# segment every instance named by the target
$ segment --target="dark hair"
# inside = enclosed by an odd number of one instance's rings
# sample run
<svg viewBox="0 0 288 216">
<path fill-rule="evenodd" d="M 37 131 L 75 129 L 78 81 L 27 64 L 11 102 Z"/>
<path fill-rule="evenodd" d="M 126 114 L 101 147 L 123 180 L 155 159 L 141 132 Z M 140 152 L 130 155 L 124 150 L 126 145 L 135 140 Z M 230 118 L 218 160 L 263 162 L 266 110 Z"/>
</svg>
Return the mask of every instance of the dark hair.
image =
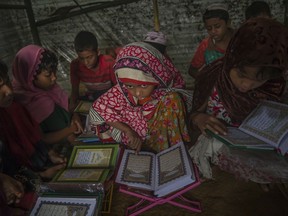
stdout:
<svg viewBox="0 0 288 216">
<path fill-rule="evenodd" d="M 161 44 L 157 43 L 149 42 L 145 41 L 145 43 L 147 43 L 151 45 L 155 48 L 160 52 L 163 54 L 165 54 L 166 49 L 166 45 Z"/>
<path fill-rule="evenodd" d="M 281 69 L 275 67 L 263 66 L 258 70 L 253 78 L 257 79 L 258 80 L 268 80 L 277 79 L 281 77 L 283 77 L 283 73 Z M 242 68 L 244 68 L 240 66 L 240 70 Z M 245 71 L 243 70 L 242 70 L 240 71 Z M 247 75 L 249 76 L 248 73 Z M 253 67 L 252 65 L 251 67 Z"/>
<path fill-rule="evenodd" d="M 42 52 L 41 56 L 40 63 L 39 63 L 36 71 L 36 75 L 40 74 L 42 70 L 47 70 L 50 74 L 52 73 L 56 73 L 58 64 L 58 60 L 56 54 L 51 51 L 46 49 Z"/>
<path fill-rule="evenodd" d="M 229 13 L 225 10 L 220 9 L 210 10 L 206 9 L 206 10 L 202 17 L 204 24 L 207 19 L 216 18 L 218 18 L 223 20 L 227 23 L 229 19 Z"/>
<path fill-rule="evenodd" d="M 247 20 L 253 17 L 257 17 L 262 15 L 266 15 L 270 17 L 272 16 L 271 13 L 269 5 L 264 1 L 254 1 L 251 5 L 246 8 L 245 15 L 245 19 Z"/>
<path fill-rule="evenodd" d="M 266 80 L 276 79 L 282 77 L 283 77 L 283 71 L 278 68 L 274 67 L 261 67 L 259 71 L 256 75 L 256 77 L 257 79 Z"/>
<path fill-rule="evenodd" d="M 6 64 L 1 60 L 0 61 L 0 83 L 4 82 L 2 83 L 4 84 L 8 84 L 10 81 L 8 73 L 8 68 Z"/>
<path fill-rule="evenodd" d="M 92 50 L 97 51 L 98 47 L 98 43 L 97 39 L 94 34 L 88 31 L 80 31 L 76 36 L 74 40 L 74 47 L 76 52 L 81 52 L 87 50 Z"/>
</svg>

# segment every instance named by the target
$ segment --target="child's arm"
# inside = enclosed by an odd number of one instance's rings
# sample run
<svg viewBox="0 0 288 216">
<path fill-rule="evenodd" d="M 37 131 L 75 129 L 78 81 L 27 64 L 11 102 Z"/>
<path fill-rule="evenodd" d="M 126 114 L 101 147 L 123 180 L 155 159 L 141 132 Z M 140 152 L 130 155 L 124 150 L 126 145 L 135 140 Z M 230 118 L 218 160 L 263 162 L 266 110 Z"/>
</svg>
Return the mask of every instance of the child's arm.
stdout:
<svg viewBox="0 0 288 216">
<path fill-rule="evenodd" d="M 122 122 L 106 122 L 109 126 L 113 127 L 123 132 L 127 136 L 128 140 L 128 144 L 129 148 L 134 149 L 136 152 L 137 153 L 141 150 L 142 142 L 142 140 L 140 136 L 128 125 Z"/>
<path fill-rule="evenodd" d="M 81 130 L 79 124 L 74 121 L 72 121 L 69 127 L 67 127 L 57 131 L 48 133 L 43 133 L 42 138 L 43 141 L 48 144 L 54 144 L 63 140 L 67 138 L 70 138 L 68 137 L 75 134 L 79 134 Z"/>
<path fill-rule="evenodd" d="M 202 40 L 202 41 L 199 45 L 190 63 L 188 74 L 195 78 L 196 78 L 199 73 L 199 72 L 205 65 L 205 60 L 204 53 L 207 48 L 208 44 L 208 38 L 206 38 Z"/>
<path fill-rule="evenodd" d="M 198 127 L 202 133 L 202 134 L 207 135 L 205 131 L 207 129 L 208 129 L 213 132 L 213 133 L 218 134 L 226 135 L 227 131 L 227 127 L 224 125 L 222 121 L 213 116 L 206 113 L 207 102 L 206 102 L 195 112 L 190 114 L 190 122 L 192 122 L 192 124 Z"/>
<path fill-rule="evenodd" d="M 195 79 L 198 75 L 201 68 L 202 70 L 203 65 L 200 69 L 198 68 L 196 68 L 191 65 L 193 64 L 190 64 L 188 74 L 194 78 Z"/>
</svg>

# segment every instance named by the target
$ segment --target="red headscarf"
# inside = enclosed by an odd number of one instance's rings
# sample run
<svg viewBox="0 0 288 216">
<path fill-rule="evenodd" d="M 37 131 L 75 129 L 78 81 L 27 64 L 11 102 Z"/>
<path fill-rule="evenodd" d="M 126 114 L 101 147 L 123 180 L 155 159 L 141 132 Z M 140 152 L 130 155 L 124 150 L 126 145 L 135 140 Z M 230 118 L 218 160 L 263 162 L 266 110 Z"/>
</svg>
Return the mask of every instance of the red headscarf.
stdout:
<svg viewBox="0 0 288 216">
<path fill-rule="evenodd" d="M 48 117 L 54 110 L 55 103 L 67 110 L 68 108 L 68 95 L 62 90 L 58 84 L 56 84 L 49 90 L 43 90 L 38 88 L 34 86 L 33 82 L 36 72 L 41 61 L 42 55 L 45 49 L 36 45 L 29 45 L 21 49 L 17 53 L 14 61 L 12 70 L 14 78 L 12 83 L 15 94 L 16 100 L 25 106 L 33 118 L 39 123 Z"/>
</svg>

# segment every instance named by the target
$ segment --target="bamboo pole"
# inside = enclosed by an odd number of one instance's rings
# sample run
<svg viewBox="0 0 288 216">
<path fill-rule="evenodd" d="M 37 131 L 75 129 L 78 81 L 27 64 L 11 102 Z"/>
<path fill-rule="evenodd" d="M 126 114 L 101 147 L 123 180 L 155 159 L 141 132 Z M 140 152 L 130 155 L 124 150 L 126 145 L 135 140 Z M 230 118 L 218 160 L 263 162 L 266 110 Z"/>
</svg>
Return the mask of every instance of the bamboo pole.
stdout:
<svg viewBox="0 0 288 216">
<path fill-rule="evenodd" d="M 157 32 L 161 31 L 160 30 L 159 14 L 157 0 L 153 0 L 153 7 L 154 23 L 154 30 Z"/>
</svg>

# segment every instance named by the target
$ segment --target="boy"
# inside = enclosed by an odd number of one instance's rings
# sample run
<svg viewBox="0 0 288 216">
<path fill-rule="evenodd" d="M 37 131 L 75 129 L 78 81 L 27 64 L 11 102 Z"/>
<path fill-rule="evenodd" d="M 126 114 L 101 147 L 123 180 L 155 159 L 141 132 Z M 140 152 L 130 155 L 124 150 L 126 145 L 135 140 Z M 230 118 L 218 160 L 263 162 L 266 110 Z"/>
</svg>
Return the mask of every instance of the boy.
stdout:
<svg viewBox="0 0 288 216">
<path fill-rule="evenodd" d="M 72 89 L 69 108 L 70 111 L 73 111 L 77 105 L 78 100 L 80 99 L 79 94 L 79 87 L 81 82 L 84 85 L 86 89 L 84 97 L 81 99 L 93 101 L 109 89 L 116 83 L 116 79 L 114 73 L 113 67 L 114 63 L 114 59 L 108 55 L 103 55 L 99 53 L 98 46 L 98 42 L 95 36 L 91 32 L 87 31 L 80 31 L 75 38 L 74 43 L 74 48 L 77 53 L 78 57 L 71 62 L 70 67 L 70 78 Z"/>
<path fill-rule="evenodd" d="M 249 5 L 245 11 L 245 19 L 247 20 L 251 18 L 260 17 L 272 18 L 271 11 L 269 6 L 267 2 L 263 1 L 255 1 L 250 5 Z"/>
<path fill-rule="evenodd" d="M 203 15 L 203 21 L 206 29 L 209 36 L 201 41 L 200 45 L 198 47 L 190 64 L 189 73 L 194 79 L 199 73 L 199 72 L 204 66 L 209 64 L 219 58 L 223 56 L 231 38 L 233 34 L 233 29 L 230 28 L 230 22 L 229 15 L 226 4 L 214 3 L 207 7 L 205 12 Z"/>
</svg>

